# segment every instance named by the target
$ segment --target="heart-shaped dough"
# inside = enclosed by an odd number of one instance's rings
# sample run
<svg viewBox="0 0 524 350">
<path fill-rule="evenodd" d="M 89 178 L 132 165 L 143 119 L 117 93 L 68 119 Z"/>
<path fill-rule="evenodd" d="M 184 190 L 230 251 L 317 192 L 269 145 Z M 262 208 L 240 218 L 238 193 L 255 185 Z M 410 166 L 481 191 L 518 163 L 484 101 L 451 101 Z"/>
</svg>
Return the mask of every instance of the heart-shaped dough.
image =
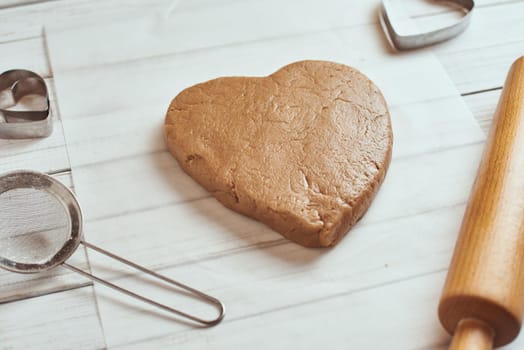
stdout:
<svg viewBox="0 0 524 350">
<path fill-rule="evenodd" d="M 227 207 L 261 221 L 294 242 L 310 247 L 323 247 L 335 245 L 364 214 L 383 180 L 391 158 L 392 142 L 391 122 L 386 102 L 378 88 L 362 73 L 345 65 L 322 61 L 301 61 L 286 66 L 267 77 L 226 77 L 216 79 L 187 88 L 175 97 L 169 107 L 165 122 L 165 136 L 168 147 L 183 169 Z"/>
</svg>

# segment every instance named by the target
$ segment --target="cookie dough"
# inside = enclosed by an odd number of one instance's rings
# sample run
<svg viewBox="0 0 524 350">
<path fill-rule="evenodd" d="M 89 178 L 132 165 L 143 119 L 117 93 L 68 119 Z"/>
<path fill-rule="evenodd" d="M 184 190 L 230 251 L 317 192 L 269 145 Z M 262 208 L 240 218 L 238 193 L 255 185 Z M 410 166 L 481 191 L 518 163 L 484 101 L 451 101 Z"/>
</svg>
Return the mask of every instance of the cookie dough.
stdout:
<svg viewBox="0 0 524 350">
<path fill-rule="evenodd" d="M 335 245 L 366 212 L 385 176 L 391 157 L 393 135 L 387 104 L 379 89 L 364 75 L 355 69 L 341 64 L 323 61 L 301 61 L 286 66 L 266 77 L 223 77 L 189 87 L 176 96 L 171 103 L 167 112 L 164 129 L 168 148 L 186 172 L 211 193 L 226 207 L 263 222 L 290 240 L 307 247 L 326 247 Z"/>
</svg>

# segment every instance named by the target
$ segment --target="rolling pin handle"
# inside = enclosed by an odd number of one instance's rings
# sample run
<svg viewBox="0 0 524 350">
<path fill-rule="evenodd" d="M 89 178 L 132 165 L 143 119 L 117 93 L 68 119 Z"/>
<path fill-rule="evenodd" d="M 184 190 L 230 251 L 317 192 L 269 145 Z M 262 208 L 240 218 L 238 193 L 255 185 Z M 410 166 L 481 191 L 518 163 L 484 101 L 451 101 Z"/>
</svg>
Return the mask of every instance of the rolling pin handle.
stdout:
<svg viewBox="0 0 524 350">
<path fill-rule="evenodd" d="M 458 323 L 451 345 L 449 350 L 493 350 L 494 333 L 493 329 L 483 322 L 479 320 L 471 318 L 465 318 Z"/>
</svg>

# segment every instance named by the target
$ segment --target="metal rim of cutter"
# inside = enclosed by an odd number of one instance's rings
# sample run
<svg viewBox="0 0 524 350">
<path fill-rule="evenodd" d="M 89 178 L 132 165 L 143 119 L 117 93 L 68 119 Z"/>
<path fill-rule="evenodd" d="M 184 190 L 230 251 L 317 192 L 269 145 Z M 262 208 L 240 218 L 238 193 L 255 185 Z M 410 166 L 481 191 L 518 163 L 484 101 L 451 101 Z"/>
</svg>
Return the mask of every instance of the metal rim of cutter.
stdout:
<svg viewBox="0 0 524 350">
<path fill-rule="evenodd" d="M 466 29 L 470 22 L 473 10 L 475 5 L 473 0 L 433 0 L 439 3 L 444 3 L 459 6 L 466 14 L 455 24 L 434 30 L 410 35 L 403 35 L 398 32 L 391 20 L 389 15 L 392 11 L 391 0 L 383 0 L 380 10 L 379 16 L 384 29 L 393 46 L 398 50 L 410 50 L 428 46 L 442 42 L 458 36 Z"/>
<path fill-rule="evenodd" d="M 37 95 L 42 97 L 45 101 L 45 107 L 41 109 L 14 110 L 0 107 L 0 138 L 14 139 L 37 138 L 48 137 L 52 131 L 52 123 L 49 111 L 49 97 L 47 87 L 43 78 L 39 75 L 31 71 L 20 69 L 13 69 L 0 74 L 0 92 L 6 91 L 10 91 L 14 100 L 15 104 L 24 97 L 28 95 Z"/>
</svg>

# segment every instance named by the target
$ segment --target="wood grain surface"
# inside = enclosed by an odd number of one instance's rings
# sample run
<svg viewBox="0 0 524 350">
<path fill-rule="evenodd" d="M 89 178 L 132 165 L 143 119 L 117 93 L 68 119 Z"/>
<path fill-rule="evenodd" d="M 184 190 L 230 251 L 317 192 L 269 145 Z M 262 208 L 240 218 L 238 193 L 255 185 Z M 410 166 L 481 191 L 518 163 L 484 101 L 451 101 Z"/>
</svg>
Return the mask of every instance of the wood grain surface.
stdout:
<svg viewBox="0 0 524 350">
<path fill-rule="evenodd" d="M 53 173 L 75 190 L 86 213 L 86 235 L 92 242 L 223 298 L 229 308 L 224 324 L 212 329 L 195 329 L 59 269 L 47 275 L 25 276 L 0 272 L 0 349 L 205 348 L 304 348 L 443 349 L 449 347 L 449 337 L 438 323 L 436 308 L 467 198 L 485 139 L 471 112 L 485 131 L 489 126 L 509 64 L 524 51 L 524 23 L 521 19 L 524 1 L 479 0 L 472 24 L 462 36 L 433 48 L 395 56 L 387 46 L 376 20 L 377 1 L 330 1 L 226 0 L 116 0 L 36 1 L 0 0 L 0 71 L 19 67 L 33 70 L 43 75 L 50 88 L 55 131 L 50 138 L 38 141 L 0 140 L 0 171 L 27 168 Z M 295 246 L 260 224 L 231 213 L 217 203 L 181 171 L 164 149 L 160 126 L 165 108 L 176 92 L 191 84 L 221 75 L 264 75 L 292 60 L 307 58 L 335 59 L 358 67 L 373 78 L 388 94 L 396 140 L 393 165 L 375 205 L 339 249 L 328 254 Z M 160 290 L 151 283 L 97 255 L 80 251 L 75 262 L 126 286 L 142 290 L 159 299 L 205 314 L 211 311 L 178 295 Z M 456 13 L 427 1 L 407 0 L 401 3 L 407 20 L 421 28 L 441 25 L 457 18 Z M 522 336 L 506 349 L 520 349 L 524 343 Z"/>
<path fill-rule="evenodd" d="M 483 157 L 467 208 L 439 308 L 439 316 L 446 329 L 453 334 L 459 326 L 456 337 L 475 337 L 484 329 L 486 348 L 493 342 L 495 346 L 505 345 L 515 339 L 519 333 L 524 311 L 524 201 L 520 195 L 524 190 L 524 155 L 521 151 L 524 147 L 524 57 L 515 61 L 510 69 L 494 119 Z M 455 345 L 454 349 L 472 349 L 472 347 Z M 486 324 L 481 329 L 475 324 L 474 320 Z M 466 324 L 458 325 L 464 319 L 471 320 Z M 477 331 L 468 333 L 468 329 Z"/>
</svg>

